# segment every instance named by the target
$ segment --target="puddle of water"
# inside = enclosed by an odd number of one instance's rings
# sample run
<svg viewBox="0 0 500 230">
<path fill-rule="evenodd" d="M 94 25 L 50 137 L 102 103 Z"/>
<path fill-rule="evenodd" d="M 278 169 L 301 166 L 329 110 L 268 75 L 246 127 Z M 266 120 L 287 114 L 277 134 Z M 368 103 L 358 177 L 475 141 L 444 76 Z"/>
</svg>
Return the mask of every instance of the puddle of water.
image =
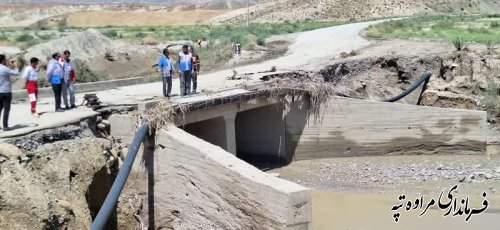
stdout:
<svg viewBox="0 0 500 230">
<path fill-rule="evenodd" d="M 419 217 L 420 209 L 408 211 L 400 209 L 401 216 L 398 223 L 395 223 L 391 209 L 395 205 L 401 204 L 398 200 L 399 194 L 394 195 L 378 194 L 363 194 L 320 191 L 316 190 L 312 192 L 313 225 L 313 230 L 347 230 L 381 229 L 386 230 L 395 229 L 399 230 L 424 229 L 480 229 L 484 230 L 491 229 L 499 229 L 500 223 L 500 196 L 496 195 L 492 199 L 488 193 L 489 206 L 487 210 L 480 214 L 472 216 L 468 222 L 465 221 L 465 215 L 461 216 L 443 216 L 447 210 L 441 210 L 437 208 L 429 209 L 423 216 Z M 466 196 L 468 195 L 460 194 L 455 197 L 462 199 L 468 197 L 472 202 L 469 206 L 472 208 L 481 208 L 483 200 L 480 194 Z M 433 198 L 437 201 L 440 191 L 433 195 L 424 195 L 424 206 Z M 415 200 L 417 195 L 408 195 L 409 199 Z"/>
</svg>

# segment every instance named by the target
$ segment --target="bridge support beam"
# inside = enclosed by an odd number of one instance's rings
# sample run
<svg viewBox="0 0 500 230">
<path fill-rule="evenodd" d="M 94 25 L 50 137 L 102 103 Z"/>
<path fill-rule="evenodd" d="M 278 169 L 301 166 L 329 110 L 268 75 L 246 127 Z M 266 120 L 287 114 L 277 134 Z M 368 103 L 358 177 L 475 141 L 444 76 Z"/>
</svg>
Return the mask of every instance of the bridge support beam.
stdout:
<svg viewBox="0 0 500 230">
<path fill-rule="evenodd" d="M 230 113 L 224 115 L 226 140 L 226 151 L 234 155 L 236 155 L 236 134 L 235 123 L 236 113 Z"/>
</svg>

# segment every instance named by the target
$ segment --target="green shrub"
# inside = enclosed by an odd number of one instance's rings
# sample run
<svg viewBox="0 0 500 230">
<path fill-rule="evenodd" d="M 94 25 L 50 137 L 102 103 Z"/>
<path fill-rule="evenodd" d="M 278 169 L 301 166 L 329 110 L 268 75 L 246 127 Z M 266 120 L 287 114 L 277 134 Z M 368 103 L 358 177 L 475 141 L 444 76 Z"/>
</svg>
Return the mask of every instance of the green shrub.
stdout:
<svg viewBox="0 0 500 230">
<path fill-rule="evenodd" d="M 500 28 L 500 22 L 496 21 L 494 21 L 490 23 L 490 27 L 493 28 Z"/>
<path fill-rule="evenodd" d="M 265 46 L 265 38 L 261 37 L 257 37 L 256 44 L 257 42 L 257 45 L 261 46 Z"/>
<path fill-rule="evenodd" d="M 469 26 L 467 30 L 467 32 L 472 34 L 476 33 L 489 34 L 491 31 L 487 28 L 482 27 L 478 28 L 471 26 Z"/>
<path fill-rule="evenodd" d="M 460 37 L 458 37 L 454 39 L 453 38 L 452 42 L 457 51 L 462 51 L 465 47 L 465 41 Z"/>
<path fill-rule="evenodd" d="M 66 18 L 62 18 L 58 23 L 58 30 L 60 31 L 64 31 L 66 29 L 67 25 L 67 20 Z"/>
<path fill-rule="evenodd" d="M 147 36 L 148 35 L 142 32 L 136 32 L 134 36 L 137 38 L 143 38 Z"/>
<path fill-rule="evenodd" d="M 110 38 L 114 38 L 118 36 L 118 34 L 116 30 L 114 29 L 109 29 L 111 30 L 107 30 L 103 32 L 104 35 Z"/>
<path fill-rule="evenodd" d="M 7 41 L 8 39 L 8 38 L 3 31 L 0 35 L 0 41 Z"/>
<path fill-rule="evenodd" d="M 91 71 L 86 62 L 79 60 L 75 60 L 74 63 L 75 66 L 76 80 L 79 83 L 95 82 L 105 80 L 107 79 L 103 76 L 100 76 L 95 73 Z"/>
<path fill-rule="evenodd" d="M 17 37 L 16 37 L 15 41 L 20 42 L 26 42 L 31 41 L 35 39 L 32 35 L 25 33 L 21 35 Z"/>
<path fill-rule="evenodd" d="M 499 85 L 498 85 L 492 81 L 490 81 L 486 89 L 483 93 L 484 98 L 484 102 L 488 110 L 494 113 L 495 116 L 500 116 L 500 105 L 499 94 L 500 90 Z"/>
<path fill-rule="evenodd" d="M 485 43 L 487 50 L 488 55 L 492 54 L 492 53 L 494 50 L 497 42 L 495 41 L 489 40 L 485 42 Z"/>
</svg>

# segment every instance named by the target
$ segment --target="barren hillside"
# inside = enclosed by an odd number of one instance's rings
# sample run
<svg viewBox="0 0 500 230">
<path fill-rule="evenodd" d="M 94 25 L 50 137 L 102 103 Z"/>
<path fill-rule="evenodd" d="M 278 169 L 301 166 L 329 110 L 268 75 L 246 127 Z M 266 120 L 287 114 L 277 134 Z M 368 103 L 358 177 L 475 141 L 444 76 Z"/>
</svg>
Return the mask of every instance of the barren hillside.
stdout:
<svg viewBox="0 0 500 230">
<path fill-rule="evenodd" d="M 431 12 L 458 13 L 475 13 L 484 12 L 495 13 L 500 12 L 500 0 L 471 0 L 467 1 L 455 0 L 435 0 L 431 1 L 423 0 L 366 0 L 362 1 L 352 0 L 268 0 L 264 3 L 255 5 L 250 8 L 250 17 L 253 22 L 276 21 L 317 20 L 334 19 L 369 18 L 376 17 L 399 16 L 406 16 L 418 13 Z M 247 10 L 244 8 L 212 18 L 211 22 L 236 22 L 246 20 L 246 16 Z"/>
<path fill-rule="evenodd" d="M 209 19 L 217 15 L 224 13 L 226 11 L 218 10 L 200 10 L 178 11 L 160 10 L 151 12 L 143 11 L 138 12 L 138 11 L 131 12 L 119 11 L 104 10 L 100 11 L 79 12 L 69 15 L 67 19 L 67 25 L 73 27 L 94 27 L 117 26 L 163 26 L 192 25 L 198 22 Z M 94 19 L 99 18 L 99 21 Z"/>
<path fill-rule="evenodd" d="M 134 11 L 138 10 L 147 11 L 154 11 L 168 8 L 165 6 L 152 5 L 122 4 L 81 4 L 77 5 L 59 4 L 46 4 L 48 3 L 41 4 L 37 3 L 35 4 L 0 4 L 0 19 L 1 23 L 0 27 L 30 26 L 40 20 L 56 16 L 72 14 L 77 12 L 111 10 L 118 11 Z"/>
<path fill-rule="evenodd" d="M 105 25 L 124 25 L 143 26 L 144 23 L 136 23 L 147 21 L 146 25 L 162 25 L 166 23 L 151 23 L 158 22 L 158 18 L 153 16 L 154 20 L 146 20 L 143 18 L 148 18 L 146 13 L 154 13 L 163 12 L 162 18 L 166 12 L 171 12 L 200 10 L 200 12 L 195 12 L 186 16 L 195 15 L 187 19 L 190 23 L 202 20 L 207 20 L 222 13 L 226 10 L 238 9 L 246 5 L 243 0 L 213 0 L 191 1 L 111 1 L 80 1 L 10 1 L 0 0 L 0 19 L 1 23 L 0 27 L 18 27 L 28 26 L 52 17 L 71 16 L 76 13 L 72 20 L 77 21 L 76 26 L 82 26 L 80 22 L 85 23 L 89 17 L 92 19 L 93 23 L 102 24 L 110 19 L 121 22 L 120 24 L 114 23 Z M 14 2 L 16 4 L 5 4 Z M 174 16 L 180 17 L 178 14 Z"/>
</svg>

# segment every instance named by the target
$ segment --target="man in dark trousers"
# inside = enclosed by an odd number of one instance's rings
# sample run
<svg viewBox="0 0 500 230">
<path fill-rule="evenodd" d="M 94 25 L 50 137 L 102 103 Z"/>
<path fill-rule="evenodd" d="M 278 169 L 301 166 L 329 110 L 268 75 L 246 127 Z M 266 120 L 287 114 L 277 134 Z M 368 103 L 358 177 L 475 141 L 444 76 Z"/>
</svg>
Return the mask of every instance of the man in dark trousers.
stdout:
<svg viewBox="0 0 500 230">
<path fill-rule="evenodd" d="M 0 114 L 3 109 L 3 131 L 9 131 L 12 129 L 8 125 L 12 96 L 12 86 L 11 77 L 19 75 L 18 63 L 14 61 L 10 63 L 15 68 L 10 68 L 6 66 L 7 64 L 6 55 L 0 55 Z"/>
<path fill-rule="evenodd" d="M 180 92 L 181 96 L 185 96 L 190 94 L 191 82 L 191 77 L 193 69 L 193 57 L 191 53 L 189 53 L 188 46 L 189 45 L 183 45 L 182 50 L 179 54 L 178 59 L 178 64 L 179 68 L 178 72 L 180 80 Z"/>
<path fill-rule="evenodd" d="M 172 74 L 174 73 L 175 69 L 169 57 L 169 50 L 165 48 L 163 51 L 163 55 L 161 55 L 158 61 L 157 66 L 159 72 L 163 83 L 163 93 L 164 97 L 170 97 L 171 95 L 172 81 Z"/>
<path fill-rule="evenodd" d="M 195 52 L 193 46 L 189 46 L 189 51 L 191 54 L 192 55 L 193 69 L 191 77 L 192 81 L 192 88 L 191 92 L 192 94 L 196 94 L 197 92 L 197 79 L 199 74 L 200 68 L 201 67 L 200 62 L 199 55 L 196 53 Z"/>
<path fill-rule="evenodd" d="M 55 111 L 58 112 L 63 112 L 65 111 L 61 108 L 62 90 L 62 84 L 64 83 L 63 74 L 63 68 L 59 62 L 60 57 L 60 53 L 54 53 L 52 56 L 53 59 L 49 61 L 47 68 L 46 79 L 52 86 L 55 98 Z"/>
</svg>

